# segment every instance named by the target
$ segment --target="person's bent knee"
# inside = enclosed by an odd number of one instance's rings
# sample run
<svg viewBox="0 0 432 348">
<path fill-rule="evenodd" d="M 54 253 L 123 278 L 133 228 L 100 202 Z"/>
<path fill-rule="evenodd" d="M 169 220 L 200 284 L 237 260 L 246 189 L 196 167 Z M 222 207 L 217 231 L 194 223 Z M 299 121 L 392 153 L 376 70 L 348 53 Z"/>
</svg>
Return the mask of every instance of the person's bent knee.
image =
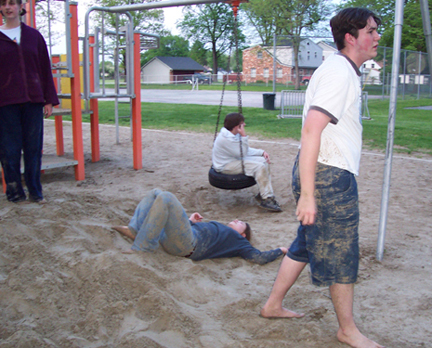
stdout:
<svg viewBox="0 0 432 348">
<path fill-rule="evenodd" d="M 166 204 L 173 202 L 176 198 L 175 195 L 170 192 L 166 191 L 162 191 L 158 194 L 157 199 L 161 199 Z"/>
</svg>

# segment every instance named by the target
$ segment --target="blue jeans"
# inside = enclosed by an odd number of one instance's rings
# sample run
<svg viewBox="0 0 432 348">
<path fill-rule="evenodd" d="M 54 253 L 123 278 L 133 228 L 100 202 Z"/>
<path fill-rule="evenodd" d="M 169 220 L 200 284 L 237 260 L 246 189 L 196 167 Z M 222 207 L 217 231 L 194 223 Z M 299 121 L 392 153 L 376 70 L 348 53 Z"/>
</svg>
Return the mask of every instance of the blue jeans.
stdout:
<svg viewBox="0 0 432 348">
<path fill-rule="evenodd" d="M 315 199 L 317 207 L 317 213 L 314 225 L 304 225 L 300 224 L 296 238 L 290 247 L 287 255 L 292 259 L 301 262 L 309 262 L 313 284 L 320 286 L 329 286 L 335 284 L 351 284 L 356 282 L 357 278 L 359 262 L 358 228 L 359 224 L 359 214 L 357 184 L 354 174 L 339 168 L 317 163 L 315 182 Z M 298 157 L 293 169 L 292 189 L 297 202 L 301 191 L 298 163 Z"/>
<path fill-rule="evenodd" d="M 43 200 L 41 180 L 41 169 L 43 138 L 43 104 L 27 103 L 22 104 L 16 104 L 0 107 L 0 159 L 2 166 L 7 187 L 6 190 L 7 200 L 15 202 L 27 199 L 21 183 L 21 173 L 20 169 L 21 151 L 23 151 L 24 157 L 24 176 L 26 185 L 29 192 L 29 198 L 33 201 L 38 201 Z"/>
<path fill-rule="evenodd" d="M 137 207 L 128 227 L 137 235 L 131 248 L 132 250 L 149 251 L 155 250 L 160 242 L 166 252 L 172 255 L 179 256 L 184 256 L 188 255 L 193 251 L 196 244 L 196 238 L 187 215 L 181 204 L 173 194 L 169 192 L 165 192 L 158 189 L 153 189 L 144 198 Z"/>
</svg>

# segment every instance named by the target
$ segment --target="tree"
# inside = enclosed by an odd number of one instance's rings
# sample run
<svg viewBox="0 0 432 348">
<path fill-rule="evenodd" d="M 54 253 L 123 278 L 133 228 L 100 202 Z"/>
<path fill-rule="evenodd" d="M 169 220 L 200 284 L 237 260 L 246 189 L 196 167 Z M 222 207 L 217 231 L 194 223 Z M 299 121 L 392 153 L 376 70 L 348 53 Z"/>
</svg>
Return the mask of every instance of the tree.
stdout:
<svg viewBox="0 0 432 348">
<path fill-rule="evenodd" d="M 403 21 L 401 47 L 402 49 L 426 52 L 426 44 L 423 29 L 421 13 L 419 0 L 404 0 L 404 17 Z M 373 11 L 381 17 L 382 23 L 380 29 L 381 34 L 380 46 L 393 47 L 394 33 L 395 0 L 388 1 L 364 0 L 349 0 L 341 3 L 340 8 L 353 7 L 364 7 Z M 432 11 L 432 0 L 429 0 L 429 11 Z"/>
<path fill-rule="evenodd" d="M 57 2 L 37 2 L 35 7 L 36 15 L 36 24 L 37 28 L 42 34 L 46 38 L 46 42 L 48 47 L 52 47 L 60 42 L 61 37 L 65 35 L 65 22 L 64 24 L 65 17 L 64 4 Z"/>
<path fill-rule="evenodd" d="M 210 46 L 212 54 L 213 67 L 213 71 L 216 75 L 218 68 L 218 62 L 222 54 L 228 51 L 235 44 L 234 29 L 235 22 L 233 12 L 229 5 L 224 3 L 219 3 L 215 4 L 210 4 L 189 6 L 184 9 L 184 19 L 179 23 L 179 28 L 186 37 L 195 41 L 199 41 L 206 45 Z M 239 45 L 243 45 L 245 38 L 241 31 L 241 26 L 238 22 L 237 41 Z"/>
<path fill-rule="evenodd" d="M 277 30 L 276 25 L 276 18 L 274 14 L 275 7 L 274 6 L 274 2 L 271 0 L 252 0 L 248 3 L 241 5 L 241 8 L 245 14 L 249 22 L 255 29 L 263 45 L 270 45 L 273 40 L 274 34 Z"/>
<path fill-rule="evenodd" d="M 298 55 L 301 39 L 301 35 L 306 31 L 313 31 L 320 22 L 328 17 L 331 10 L 331 6 L 328 0 L 251 0 L 249 4 L 244 5 L 245 11 L 250 23 L 254 26 L 264 45 L 269 45 L 273 40 L 274 34 L 289 36 L 292 45 L 295 65 L 295 75 L 299 77 Z M 300 89 L 300 79 L 296 78 L 295 84 L 296 89 Z"/>
<path fill-rule="evenodd" d="M 171 35 L 172 34 L 165 36 L 160 39 L 160 47 L 157 49 L 153 49 L 149 50 L 142 54 L 141 61 L 141 65 L 144 65 L 152 59 L 157 56 L 183 57 L 189 57 L 189 42 L 185 39 L 179 36 Z"/>
<path fill-rule="evenodd" d="M 131 11 L 130 13 L 132 17 L 133 30 L 156 34 L 160 34 L 164 32 L 163 27 L 164 15 L 162 9 L 152 9 L 154 10 Z M 97 20 L 101 25 L 103 19 L 106 29 L 114 30 L 125 26 L 128 21 L 128 17 L 126 15 L 106 12 L 97 12 Z M 133 4 L 135 0 L 98 0 L 97 5 L 104 7 L 109 7 Z M 120 49 L 119 56 L 120 64 L 125 70 L 125 61 L 126 49 Z M 124 37 L 119 37 L 119 46 L 123 46 L 125 43 Z M 110 48 L 110 53 L 113 54 L 114 50 L 114 43 L 106 45 Z M 144 0 L 143 3 L 151 2 L 152 1 Z"/>
<path fill-rule="evenodd" d="M 197 62 L 202 65 L 208 65 L 208 61 L 207 56 L 208 50 L 205 48 L 203 43 L 199 41 L 195 41 L 192 46 L 190 52 L 190 58 L 191 58 Z"/>
</svg>

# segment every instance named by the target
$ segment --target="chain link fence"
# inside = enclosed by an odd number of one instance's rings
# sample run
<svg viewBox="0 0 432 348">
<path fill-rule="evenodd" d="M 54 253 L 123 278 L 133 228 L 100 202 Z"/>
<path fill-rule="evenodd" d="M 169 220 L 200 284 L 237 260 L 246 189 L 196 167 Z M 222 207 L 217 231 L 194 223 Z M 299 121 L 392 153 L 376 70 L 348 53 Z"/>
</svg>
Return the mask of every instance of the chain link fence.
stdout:
<svg viewBox="0 0 432 348">
<path fill-rule="evenodd" d="M 423 98 L 432 98 L 432 88 L 431 69 L 428 65 L 428 57 L 427 53 L 405 50 L 401 50 L 399 71 L 398 72 L 399 77 L 398 82 L 398 95 L 404 99 L 409 97 L 413 97 L 418 99 Z M 383 98 L 390 95 L 390 87 L 392 71 L 393 52 L 392 48 L 379 46 L 377 56 L 374 60 L 379 65 L 372 68 L 371 66 L 361 68 L 363 71 L 362 79 L 365 91 L 368 91 L 369 95 L 379 95 Z"/>
<path fill-rule="evenodd" d="M 432 82 L 427 53 L 405 50 L 401 50 L 398 85 L 398 95 L 403 98 L 432 98 Z M 362 81 L 363 91 L 368 93 L 369 98 L 385 98 L 389 96 L 392 71 L 393 48 L 380 46 L 376 57 L 372 60 L 365 62 L 361 68 L 362 74 Z M 141 80 L 142 84 L 172 84 L 177 85 L 184 84 L 188 84 L 192 85 L 195 80 L 198 84 L 209 85 L 218 84 L 222 85 L 225 80 L 230 84 L 236 84 L 236 73 L 221 73 L 217 74 L 205 73 L 188 74 L 182 75 L 163 74 L 142 75 Z M 265 69 L 266 73 L 260 74 L 240 74 L 240 81 L 243 86 L 260 86 L 271 87 L 273 83 L 273 67 L 269 65 L 269 67 Z M 278 92 L 288 89 L 294 89 L 296 80 L 295 74 L 282 74 L 282 69 L 277 69 L 276 76 L 276 87 Z M 311 77 L 313 69 L 309 68 L 307 69 L 299 68 L 300 88 L 305 89 Z"/>
</svg>

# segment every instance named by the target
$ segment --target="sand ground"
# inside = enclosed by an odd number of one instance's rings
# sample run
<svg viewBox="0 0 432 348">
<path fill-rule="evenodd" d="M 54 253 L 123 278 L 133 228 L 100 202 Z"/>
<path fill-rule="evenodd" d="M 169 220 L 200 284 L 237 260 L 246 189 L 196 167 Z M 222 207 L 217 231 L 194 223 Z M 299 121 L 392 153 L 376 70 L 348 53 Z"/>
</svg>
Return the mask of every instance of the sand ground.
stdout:
<svg viewBox="0 0 432 348">
<path fill-rule="evenodd" d="M 213 135 L 143 130 L 143 169 L 136 171 L 132 165 L 132 149 L 129 129 L 121 129 L 121 144 L 115 145 L 115 127 L 100 126 L 101 161 L 91 163 L 89 125 L 84 125 L 86 180 L 75 182 L 73 168 L 52 169 L 43 174 L 44 192 L 48 205 L 31 204 L 17 205 L 7 202 L 3 195 L 0 200 L 0 348 L 13 347 L 249 347 L 337 348 L 346 346 L 336 341 L 337 322 L 328 290 L 310 285 L 308 270 L 304 271 L 284 302 L 286 307 L 307 313 L 304 318 L 292 320 L 266 320 L 257 315 L 269 294 L 281 260 L 263 266 L 251 264 L 239 258 L 197 261 L 168 255 L 160 249 L 153 253 L 126 255 L 121 253 L 131 242 L 110 229 L 111 225 L 127 224 L 136 205 L 148 190 L 158 187 L 176 194 L 188 213 L 199 211 L 205 219 L 226 222 L 238 218 L 249 222 L 254 230 L 253 245 L 262 250 L 289 245 L 295 236 L 297 226 L 294 202 L 290 189 L 291 169 L 297 150 L 295 142 L 289 139 L 271 142 L 253 138 L 250 145 L 264 149 L 271 155 L 273 187 L 285 212 L 275 215 L 259 209 L 253 198 L 257 191 L 256 187 L 238 191 L 225 191 L 211 187 L 207 180 Z M 430 274 L 432 259 L 432 157 L 398 156 L 394 157 L 384 260 L 379 262 L 375 259 L 384 164 L 383 153 L 364 151 L 358 180 L 361 212 L 360 237 L 361 254 L 360 275 L 355 290 L 355 319 L 362 332 L 387 347 L 396 348 L 432 347 L 432 278 Z M 46 121 L 44 154 L 56 154 L 53 121 Z M 67 122 L 64 127 L 66 156 L 72 158 L 71 127 Z"/>
</svg>

